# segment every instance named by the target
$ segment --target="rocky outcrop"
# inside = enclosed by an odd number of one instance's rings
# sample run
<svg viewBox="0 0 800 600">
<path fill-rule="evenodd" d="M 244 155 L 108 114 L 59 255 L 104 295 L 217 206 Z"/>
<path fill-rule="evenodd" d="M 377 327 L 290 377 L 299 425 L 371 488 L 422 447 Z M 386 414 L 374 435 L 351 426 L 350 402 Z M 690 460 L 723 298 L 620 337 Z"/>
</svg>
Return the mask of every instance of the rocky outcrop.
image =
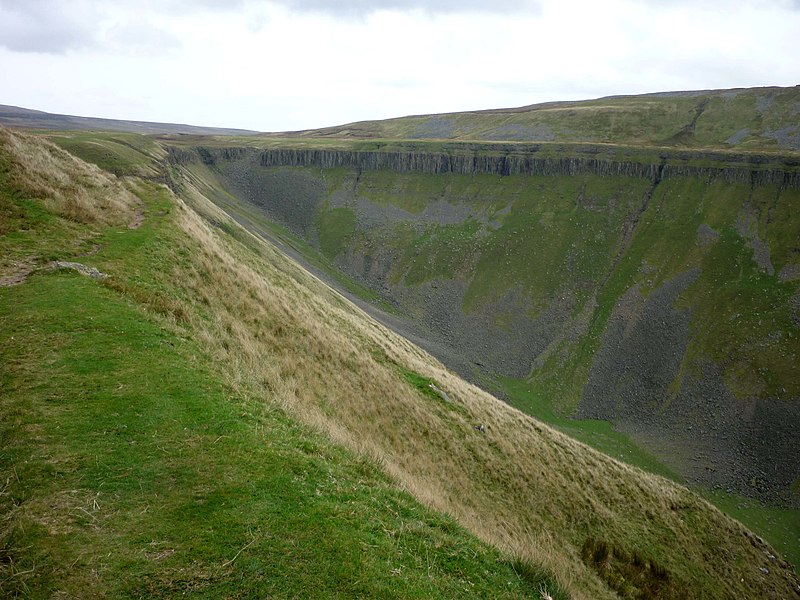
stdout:
<svg viewBox="0 0 800 600">
<path fill-rule="evenodd" d="M 653 177 L 658 165 L 627 162 L 619 162 L 593 158 L 538 158 L 523 154 L 509 154 L 491 155 L 477 152 L 452 154 L 423 151 L 357 151 L 276 149 L 261 152 L 261 166 L 292 166 L 330 168 L 351 168 L 372 170 L 385 169 L 403 173 L 418 172 L 435 174 L 452 173 L 465 175 L 486 174 L 502 176 L 515 175 L 574 175 L 586 173 L 605 175 L 621 175 L 637 177 Z"/>
<path fill-rule="evenodd" d="M 689 153 L 670 155 L 665 153 L 655 162 L 638 162 L 601 157 L 539 157 L 526 152 L 488 153 L 477 150 L 472 152 L 380 151 L 297 149 L 267 149 L 260 153 L 260 166 L 287 166 L 328 168 L 387 169 L 403 173 L 407 172 L 472 174 L 509 175 L 567 175 L 594 174 L 604 176 L 624 176 L 654 179 L 663 163 L 663 177 L 680 176 L 711 178 L 721 178 L 726 181 L 751 183 L 757 185 L 776 184 L 783 188 L 800 188 L 800 172 L 783 168 L 762 167 L 759 157 L 730 157 L 721 167 L 682 165 L 680 161 L 695 160 L 704 156 Z M 730 158 L 743 159 L 738 164 Z"/>
<path fill-rule="evenodd" d="M 663 178 L 682 176 L 688 177 L 713 178 L 755 185 L 776 185 L 783 189 L 800 189 L 800 159 L 770 157 L 763 155 L 727 154 L 710 152 L 664 151 L 658 153 L 642 151 L 637 159 L 620 158 L 616 151 L 594 146 L 570 146 L 560 155 L 554 155 L 554 147 L 532 144 L 513 145 L 505 144 L 463 144 L 445 144 L 442 151 L 429 151 L 420 146 L 396 144 L 390 149 L 351 150 L 307 148 L 274 148 L 262 150 L 246 147 L 225 147 L 169 148 L 169 161 L 177 165 L 198 161 L 210 165 L 237 160 L 256 154 L 261 167 L 278 166 L 374 170 L 385 169 L 403 173 L 416 172 L 436 174 L 450 173 L 463 174 L 572 176 L 586 174 L 654 179 L 661 168 Z M 698 163 L 716 163 L 711 166 Z"/>
</svg>

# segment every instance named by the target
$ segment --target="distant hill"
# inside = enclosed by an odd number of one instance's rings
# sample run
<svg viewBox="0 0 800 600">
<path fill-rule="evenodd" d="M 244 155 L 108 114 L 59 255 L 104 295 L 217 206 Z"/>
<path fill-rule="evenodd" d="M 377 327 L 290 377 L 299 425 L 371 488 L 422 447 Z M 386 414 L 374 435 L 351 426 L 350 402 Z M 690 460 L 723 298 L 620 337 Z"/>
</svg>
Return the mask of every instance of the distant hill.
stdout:
<svg viewBox="0 0 800 600">
<path fill-rule="evenodd" d="M 241 129 L 205 127 L 180 124 L 162 123 L 83 117 L 50 113 L 12 106 L 0 105 L 0 124 L 10 127 L 55 130 L 89 130 L 125 132 L 147 134 L 181 134 L 204 135 L 251 135 L 257 132 Z"/>
<path fill-rule="evenodd" d="M 656 93 L 632 96 L 617 96 L 581 101 L 551 102 L 514 108 L 410 116 L 376 121 L 365 121 L 295 133 L 303 137 L 377 139 L 593 143 L 643 146 L 730 149 L 797 153 L 800 149 L 800 86 L 786 88 L 776 87 Z"/>
</svg>

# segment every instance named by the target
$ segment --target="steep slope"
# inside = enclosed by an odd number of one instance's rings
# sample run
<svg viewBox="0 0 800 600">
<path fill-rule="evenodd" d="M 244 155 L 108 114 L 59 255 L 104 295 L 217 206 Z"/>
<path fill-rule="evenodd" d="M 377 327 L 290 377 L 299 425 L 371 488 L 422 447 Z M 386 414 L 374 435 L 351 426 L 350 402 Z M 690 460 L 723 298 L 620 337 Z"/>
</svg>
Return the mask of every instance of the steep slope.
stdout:
<svg viewBox="0 0 800 600">
<path fill-rule="evenodd" d="M 575 597 L 786 597 L 796 593 L 798 581 L 765 543 L 681 486 L 617 462 L 533 420 L 454 376 L 428 355 L 370 319 L 337 294 L 227 219 L 188 177 L 179 183 L 187 204 L 160 187 L 132 182 L 126 185 L 140 198 L 143 224 L 136 229 L 89 227 L 42 213 L 42 202 L 27 189 L 13 188 L 6 212 L 26 227 L 10 227 L 2 242 L 13 252 L 73 257 L 99 244 L 96 254 L 80 259 L 110 277 L 103 283 L 61 273 L 40 273 L 20 285 L 2 289 L 3 321 L 9 323 L 13 302 L 26 317 L 5 334 L 4 402 L 12 402 L 15 418 L 4 434 L 4 451 L 10 453 L 7 524 L 17 525 L 11 546 L 40 568 L 7 572 L 8 581 L 47 579 L 48 591 L 69 575 L 52 566 L 84 561 L 71 578 L 88 577 L 106 595 L 118 590 L 168 595 L 185 589 L 218 596 L 262 577 L 260 591 L 275 593 L 269 557 L 283 557 L 286 567 L 308 577 L 309 567 L 336 553 L 327 536 L 308 528 L 309 538 L 273 525 L 290 516 L 332 514 L 357 528 L 362 537 L 345 545 L 364 564 L 376 552 L 408 556 L 402 565 L 379 557 L 374 563 L 406 583 L 405 570 L 435 571 L 438 564 L 456 574 L 474 562 L 453 567 L 451 542 L 412 539 L 410 545 L 393 545 L 419 529 L 413 506 L 401 509 L 384 498 L 372 467 L 335 467 L 348 456 L 300 430 L 287 442 L 283 432 L 291 428 L 277 406 L 359 454 L 378 461 L 393 480 L 432 507 L 445 511 L 485 540 L 551 570 Z M 272 454 L 298 462 L 278 484 L 288 487 L 288 498 L 315 504 L 287 503 L 286 512 L 268 519 L 273 481 L 251 479 Z M 366 567 L 343 579 L 348 587 L 338 593 L 393 593 L 399 596 L 428 596 L 424 589 L 399 588 Z M 81 381 L 89 393 L 63 396 L 56 392 L 69 380 Z M 319 579 L 304 579 L 305 586 L 343 580 L 321 567 Z M 189 368 L 188 381 L 172 381 L 166 374 L 182 366 Z M 134 565 L 141 576 L 107 588 Z M 122 346 L 99 354 L 93 344 L 110 344 L 115 339 Z M 65 246 L 52 228 L 74 233 Z M 75 412 L 92 415 L 91 423 L 75 424 Z M 249 456 L 254 443 L 264 443 L 267 449 Z M 370 498 L 379 512 L 361 512 Z M 441 594 L 453 593 L 443 575 Z M 157 456 L 175 461 L 166 471 Z M 53 310 L 54 325 L 39 320 Z M 454 574 L 453 586 L 465 585 L 465 578 Z M 109 550 L 122 560 L 102 559 Z M 148 511 L 153 519 L 136 528 Z M 208 516 L 223 519 L 209 528 Z M 291 447 L 305 451 L 307 463 Z M 280 546 L 287 532 L 293 542 Z"/>
<path fill-rule="evenodd" d="M 800 459 L 794 448 L 795 428 L 800 419 L 798 299 L 800 225 L 791 210 L 800 197 L 800 172 L 792 159 L 706 154 L 663 153 L 631 162 L 614 151 L 595 150 L 590 157 L 540 157 L 473 146 L 462 154 L 438 153 L 421 145 L 416 151 L 212 148 L 171 151 L 171 161 L 214 189 L 220 187 L 310 242 L 345 272 L 379 294 L 409 318 L 412 331 L 433 352 L 465 376 L 505 390 L 514 404 L 538 416 L 571 415 L 586 419 L 606 419 L 651 449 L 690 481 L 796 506 Z"/>
<path fill-rule="evenodd" d="M 285 413 L 283 387 L 269 393 L 263 386 L 286 386 L 266 365 L 240 365 L 241 346 L 218 355 L 219 295 L 209 304 L 196 294 L 222 283 L 237 288 L 231 280 L 192 280 L 210 264 L 218 271 L 222 266 L 199 250 L 217 237 L 163 187 L 135 180 L 119 181 L 38 140 L 0 129 L 0 396 L 0 476 L 0 594 L 4 597 L 236 597 L 454 597 L 466 594 L 482 597 L 564 597 L 548 575 L 477 541 L 449 518 L 426 509 L 379 472 L 374 463 L 340 448 Z M 297 273 L 284 261 L 285 272 L 272 269 L 272 286 Z M 252 244 L 242 257 L 257 262 L 263 249 Z M 168 279 L 171 274 L 197 286 L 192 292 Z M 263 295 L 266 281 L 256 282 Z"/>
</svg>

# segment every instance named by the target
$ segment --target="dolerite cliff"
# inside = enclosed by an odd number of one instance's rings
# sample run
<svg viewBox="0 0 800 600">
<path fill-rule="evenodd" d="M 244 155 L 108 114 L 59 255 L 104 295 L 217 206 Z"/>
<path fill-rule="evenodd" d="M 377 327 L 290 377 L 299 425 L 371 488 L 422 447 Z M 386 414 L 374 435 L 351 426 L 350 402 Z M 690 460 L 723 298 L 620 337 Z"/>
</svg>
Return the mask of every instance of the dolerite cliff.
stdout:
<svg viewBox="0 0 800 600">
<path fill-rule="evenodd" d="M 322 251 L 336 267 L 379 294 L 403 316 L 393 322 L 460 373 L 478 382 L 525 381 L 532 394 L 562 415 L 609 420 L 694 483 L 797 506 L 800 456 L 795 447 L 800 419 L 800 227 L 800 160 L 794 157 L 744 153 L 630 149 L 591 145 L 440 143 L 434 145 L 395 142 L 343 149 L 304 147 L 170 148 L 170 162 L 177 171 L 216 179 L 213 183 L 297 234 Z"/>
<path fill-rule="evenodd" d="M 391 170 L 400 173 L 450 174 L 470 175 L 483 174 L 504 176 L 527 175 L 571 176 L 589 174 L 594 175 L 654 178 L 662 168 L 673 176 L 722 178 L 726 181 L 800 188 L 800 158 L 736 153 L 685 151 L 631 151 L 619 153 L 598 146 L 584 145 L 561 146 L 532 144 L 442 144 L 444 150 L 436 152 L 416 149 L 411 144 L 407 150 L 400 143 L 394 143 L 391 150 L 334 150 L 310 148 L 278 148 L 262 150 L 242 147 L 209 148 L 197 147 L 191 151 L 181 148 L 169 148 L 172 163 L 183 164 L 198 159 L 208 165 L 215 165 L 221 161 L 250 160 L 257 154 L 260 167 L 309 167 L 327 169 Z M 635 155 L 635 159 L 624 155 Z"/>
</svg>

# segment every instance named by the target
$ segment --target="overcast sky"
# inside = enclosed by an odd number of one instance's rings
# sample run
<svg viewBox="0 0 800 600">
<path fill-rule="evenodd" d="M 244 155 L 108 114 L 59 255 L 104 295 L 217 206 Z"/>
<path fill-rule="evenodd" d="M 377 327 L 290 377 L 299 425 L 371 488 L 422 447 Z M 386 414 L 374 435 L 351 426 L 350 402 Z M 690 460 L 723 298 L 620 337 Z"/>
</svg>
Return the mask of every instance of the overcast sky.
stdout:
<svg viewBox="0 0 800 600">
<path fill-rule="evenodd" d="M 449 0 L 437 2 L 422 0 L 0 0 L 0 103 L 52 112 L 113 118 L 173 122 L 274 131 L 319 127 L 361 120 L 425 113 L 517 106 L 540 102 L 659 91 L 800 84 L 800 0 L 613 0 L 574 2 L 566 0 Z"/>
</svg>

